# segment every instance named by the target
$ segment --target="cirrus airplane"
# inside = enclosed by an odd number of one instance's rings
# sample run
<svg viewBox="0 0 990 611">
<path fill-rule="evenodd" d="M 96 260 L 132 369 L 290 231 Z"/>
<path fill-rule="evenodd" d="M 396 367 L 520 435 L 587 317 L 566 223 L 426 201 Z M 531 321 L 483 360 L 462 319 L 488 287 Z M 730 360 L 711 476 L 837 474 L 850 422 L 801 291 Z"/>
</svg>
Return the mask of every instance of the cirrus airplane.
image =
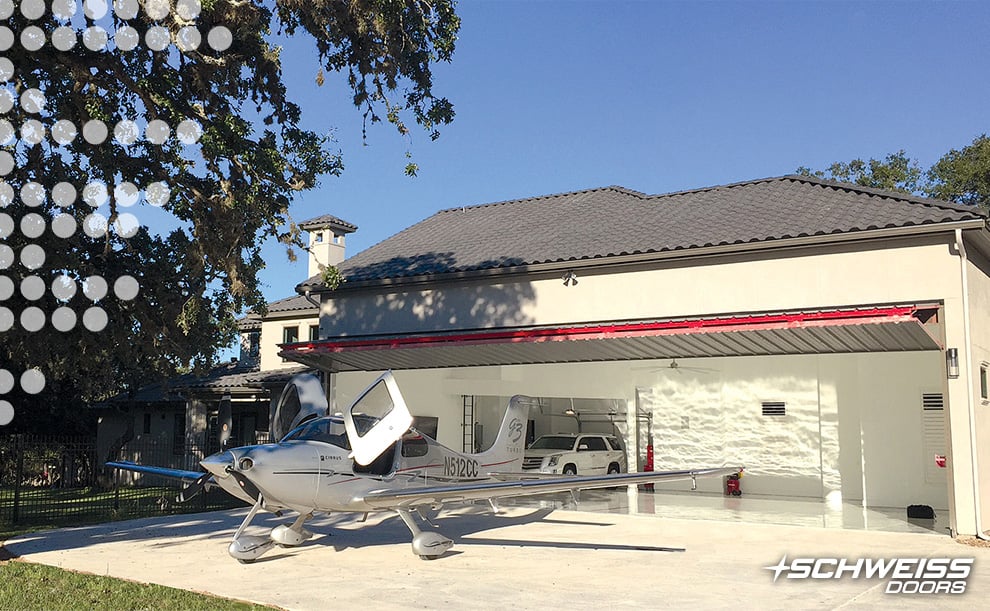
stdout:
<svg viewBox="0 0 990 611">
<path fill-rule="evenodd" d="M 252 562 L 276 545 L 289 547 L 301 545 L 314 535 L 302 526 L 316 513 L 392 511 L 400 517 L 412 534 L 412 552 L 424 559 L 438 558 L 451 548 L 454 542 L 435 530 L 420 529 L 423 508 L 440 509 L 444 504 L 487 501 L 494 512 L 499 498 L 577 491 L 584 489 L 730 475 L 742 472 L 742 467 L 705 468 L 677 471 L 575 476 L 531 474 L 522 470 L 526 425 L 530 408 L 537 402 L 520 394 L 511 398 L 493 446 L 485 452 L 471 454 L 454 451 L 412 428 L 413 419 L 390 371 L 385 373 L 363 392 L 343 414 L 330 415 L 321 379 L 311 374 L 295 375 L 282 393 L 276 412 L 272 434 L 288 431 L 279 442 L 228 449 L 201 460 L 205 473 L 122 462 L 107 462 L 110 467 L 182 480 L 189 484 L 178 497 L 183 502 L 202 490 L 218 487 L 252 506 L 229 546 L 229 554 L 241 562 Z M 299 515 L 291 524 L 278 525 L 266 536 L 247 535 L 243 533 L 260 510 L 275 512 L 291 510 Z"/>
</svg>

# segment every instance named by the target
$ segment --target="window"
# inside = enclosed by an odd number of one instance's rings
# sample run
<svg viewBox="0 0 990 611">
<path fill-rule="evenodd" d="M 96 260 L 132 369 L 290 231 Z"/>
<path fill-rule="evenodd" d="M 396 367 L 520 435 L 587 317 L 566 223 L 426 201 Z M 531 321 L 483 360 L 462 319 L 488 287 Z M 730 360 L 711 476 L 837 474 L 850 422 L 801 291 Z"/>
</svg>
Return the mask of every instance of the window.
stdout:
<svg viewBox="0 0 990 611">
<path fill-rule="evenodd" d="M 319 325 L 309 325 L 309 341 L 319 341 Z"/>
<path fill-rule="evenodd" d="M 604 438 L 598 437 L 586 437 L 581 439 L 579 446 L 579 451 L 607 451 L 607 449 Z"/>
<path fill-rule="evenodd" d="M 342 234 L 336 234 L 336 232 L 333 236 L 333 243 L 335 244 L 342 245 L 343 243 L 344 238 Z"/>
<path fill-rule="evenodd" d="M 143 423 L 142 434 L 151 434 L 151 414 L 146 412 L 143 416 Z"/>
<path fill-rule="evenodd" d="M 298 342 L 299 336 L 299 330 L 298 326 L 293 327 L 283 327 L 283 334 L 282 343 L 294 343 Z M 289 359 L 283 357 L 282 361 L 287 363 Z"/>
<path fill-rule="evenodd" d="M 314 242 L 317 243 L 322 243 L 324 239 L 324 235 L 322 231 L 315 233 L 315 237 Z"/>
<path fill-rule="evenodd" d="M 762 402 L 762 415 L 765 417 L 781 417 L 786 416 L 785 402 Z"/>
<path fill-rule="evenodd" d="M 173 455 L 185 455 L 186 416 L 184 412 L 176 412 L 173 416 Z"/>
<path fill-rule="evenodd" d="M 438 428 L 438 418 L 430 416 L 414 416 L 413 419 L 412 427 L 421 433 L 436 440 Z"/>
<path fill-rule="evenodd" d="M 985 401 L 988 400 L 988 388 L 987 371 L 990 364 L 986 363 L 982 363 L 980 367 L 980 387 L 981 399 Z"/>
</svg>

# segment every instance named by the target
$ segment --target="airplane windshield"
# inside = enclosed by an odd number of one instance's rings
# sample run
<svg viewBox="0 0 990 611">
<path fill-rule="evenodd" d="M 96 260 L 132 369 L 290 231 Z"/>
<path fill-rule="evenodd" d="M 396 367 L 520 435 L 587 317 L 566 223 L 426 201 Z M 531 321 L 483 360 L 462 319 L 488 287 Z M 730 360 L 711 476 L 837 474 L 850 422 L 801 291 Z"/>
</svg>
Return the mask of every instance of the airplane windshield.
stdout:
<svg viewBox="0 0 990 611">
<path fill-rule="evenodd" d="M 287 434 L 281 441 L 316 441 L 326 443 L 350 450 L 351 448 L 342 418 L 327 416 L 306 422 Z M 355 423 L 360 433 L 371 428 L 377 419 L 365 416 L 356 416 Z"/>
<path fill-rule="evenodd" d="M 569 450 L 573 448 L 574 442 L 574 437 L 556 436 L 542 436 L 533 443 L 529 448 L 532 449 Z"/>
<path fill-rule="evenodd" d="M 317 441 L 337 446 L 346 449 L 351 449 L 342 420 L 325 417 L 312 420 L 298 427 L 286 435 L 282 441 Z"/>
</svg>

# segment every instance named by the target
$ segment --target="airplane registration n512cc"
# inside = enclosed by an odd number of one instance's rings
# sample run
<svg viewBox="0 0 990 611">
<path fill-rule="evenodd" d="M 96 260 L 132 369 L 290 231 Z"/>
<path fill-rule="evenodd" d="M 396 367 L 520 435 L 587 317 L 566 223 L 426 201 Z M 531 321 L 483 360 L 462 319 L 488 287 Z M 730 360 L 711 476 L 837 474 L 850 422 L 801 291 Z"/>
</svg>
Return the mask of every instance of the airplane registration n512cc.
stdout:
<svg viewBox="0 0 990 611">
<path fill-rule="evenodd" d="M 224 450 L 200 461 L 205 472 L 188 471 L 123 462 L 108 462 L 109 467 L 180 479 L 189 483 L 178 499 L 186 500 L 205 488 L 218 487 L 251 505 L 251 510 L 236 531 L 227 551 L 240 562 L 252 562 L 276 545 L 299 546 L 314 535 L 302 526 L 317 512 L 355 512 L 390 511 L 398 514 L 412 534 L 412 551 L 425 560 L 442 556 L 454 543 L 435 530 L 422 530 L 417 519 L 421 510 L 459 502 L 487 501 L 497 511 L 496 499 L 631 484 L 722 476 L 742 472 L 742 467 L 729 467 L 588 476 L 536 475 L 522 471 L 526 424 L 533 400 L 520 394 L 511 398 L 496 439 L 488 451 L 471 454 L 453 451 L 411 427 L 413 420 L 391 372 L 386 372 L 364 391 L 352 405 L 340 415 L 330 415 L 321 382 L 314 374 L 295 375 L 282 393 L 272 433 L 289 430 L 279 442 Z M 276 526 L 267 536 L 247 535 L 243 533 L 260 509 L 273 512 L 292 510 L 299 515 L 292 524 Z"/>
</svg>

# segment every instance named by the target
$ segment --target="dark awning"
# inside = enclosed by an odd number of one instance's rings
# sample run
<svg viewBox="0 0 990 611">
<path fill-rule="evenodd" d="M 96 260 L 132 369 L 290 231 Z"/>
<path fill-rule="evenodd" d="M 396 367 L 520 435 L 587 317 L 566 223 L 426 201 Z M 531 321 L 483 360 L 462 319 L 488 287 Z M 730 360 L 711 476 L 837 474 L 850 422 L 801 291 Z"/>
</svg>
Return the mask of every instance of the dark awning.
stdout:
<svg viewBox="0 0 990 611">
<path fill-rule="evenodd" d="M 485 330 L 429 334 L 347 337 L 281 345 L 283 358 L 331 371 L 367 371 L 454 367 L 704 357 L 942 350 L 938 305 L 903 305 L 852 309 L 762 313 L 739 316 L 705 317 L 571 326 Z"/>
</svg>

